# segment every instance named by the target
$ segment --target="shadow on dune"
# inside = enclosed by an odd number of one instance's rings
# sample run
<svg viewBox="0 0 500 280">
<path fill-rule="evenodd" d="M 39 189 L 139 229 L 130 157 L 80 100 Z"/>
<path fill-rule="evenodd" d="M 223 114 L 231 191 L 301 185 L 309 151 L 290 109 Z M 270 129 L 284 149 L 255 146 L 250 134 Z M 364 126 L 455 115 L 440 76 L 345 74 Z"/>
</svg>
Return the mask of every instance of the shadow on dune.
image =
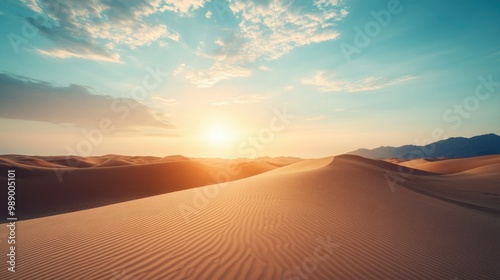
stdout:
<svg viewBox="0 0 500 280">
<path fill-rule="evenodd" d="M 492 169 L 498 170 L 496 165 L 486 165 L 490 162 L 485 162 L 485 166 L 477 168 L 477 164 L 470 164 L 469 161 L 482 160 L 481 157 L 464 160 L 474 172 L 469 175 L 467 173 L 450 175 L 446 174 L 427 171 L 391 163 L 381 160 L 375 160 L 366 158 L 359 156 L 346 154 L 335 157 L 328 167 L 332 168 L 341 169 L 347 174 L 350 169 L 355 169 L 367 171 L 371 170 L 386 178 L 387 184 L 396 183 L 398 187 L 403 187 L 412 191 L 419 193 L 444 201 L 479 211 L 485 212 L 496 216 L 500 216 L 500 194 L 497 189 L 495 192 L 485 192 L 479 187 L 482 185 L 494 185 L 498 180 L 498 176 L 485 179 L 481 178 L 478 170 L 482 171 L 488 175 L 493 173 Z M 449 160 L 458 164 L 464 165 L 463 161 Z M 455 169 L 460 167 L 451 166 Z"/>
<path fill-rule="evenodd" d="M 5 175 L 8 169 L 16 169 L 16 202 L 17 218 L 21 220 L 53 215 L 97 207 L 202 186 L 236 180 L 252 176 L 275 169 L 281 163 L 270 164 L 264 161 L 254 160 L 238 161 L 232 162 L 219 160 L 217 165 L 204 164 L 199 161 L 177 156 L 163 158 L 108 156 L 87 158 L 75 157 L 71 159 L 79 168 L 68 167 L 68 160 L 56 157 L 5 156 L 0 158 L 0 181 L 6 185 Z M 2 201 L 6 201 L 6 196 Z"/>
</svg>

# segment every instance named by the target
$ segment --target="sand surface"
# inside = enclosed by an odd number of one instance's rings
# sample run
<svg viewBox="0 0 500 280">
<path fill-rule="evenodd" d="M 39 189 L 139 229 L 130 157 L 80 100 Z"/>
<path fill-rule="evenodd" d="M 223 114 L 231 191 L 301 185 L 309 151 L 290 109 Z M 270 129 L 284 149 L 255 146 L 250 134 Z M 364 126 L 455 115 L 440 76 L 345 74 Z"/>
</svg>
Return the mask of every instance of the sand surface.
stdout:
<svg viewBox="0 0 500 280">
<path fill-rule="evenodd" d="M 483 156 L 472 158 L 450 159 L 444 160 L 430 161 L 423 159 L 419 159 L 408 161 L 398 163 L 398 164 L 417 169 L 424 170 L 437 173 L 442 173 L 449 174 L 461 172 L 469 170 L 494 164 L 500 164 L 500 155 L 490 155 L 488 156 Z M 500 172 L 500 169 L 496 170 Z"/>
<path fill-rule="evenodd" d="M 90 209 L 18 222 L 18 272 L 9 275 L 4 261 L 0 279 L 493 279 L 500 279 L 500 217 L 496 211 L 500 202 L 500 171 L 484 158 L 466 159 L 467 168 L 449 169 L 458 172 L 446 175 L 441 168 L 429 168 L 403 173 L 400 165 L 353 156 L 339 156 L 325 159 L 303 161 L 239 180 L 226 183 L 187 189 Z M 114 167 L 101 167 L 103 179 L 109 184 L 118 184 Z M 80 159 L 90 164 L 121 166 L 128 159 L 114 160 Z M 190 170 L 180 174 L 185 178 L 197 164 L 209 165 L 197 161 L 180 167 Z M 386 178 L 402 178 L 392 187 Z M 172 180 L 176 172 L 164 174 Z M 7 248 L 2 240 L 2 253 Z M 150 171 L 140 169 L 139 174 Z"/>
<path fill-rule="evenodd" d="M 222 159 L 192 159 L 181 156 L 170 156 L 162 158 L 155 157 L 110 155 L 86 158 L 73 156 L 69 157 L 40 157 L 16 155 L 0 156 L 0 179 L 4 181 L 8 169 L 15 169 L 18 182 L 17 193 L 19 210 L 16 216 L 21 219 L 34 218 L 80 210 L 181 190 L 217 183 L 236 180 L 252 176 L 278 168 L 302 160 L 295 158 L 267 158 L 228 160 Z"/>
</svg>

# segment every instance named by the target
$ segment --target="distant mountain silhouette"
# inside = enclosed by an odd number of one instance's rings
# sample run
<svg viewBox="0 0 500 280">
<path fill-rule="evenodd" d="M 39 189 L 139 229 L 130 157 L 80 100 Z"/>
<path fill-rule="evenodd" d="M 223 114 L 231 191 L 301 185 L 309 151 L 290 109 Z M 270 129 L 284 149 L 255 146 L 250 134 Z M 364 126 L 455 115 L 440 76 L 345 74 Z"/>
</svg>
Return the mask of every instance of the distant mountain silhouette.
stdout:
<svg viewBox="0 0 500 280">
<path fill-rule="evenodd" d="M 423 146 L 409 145 L 398 147 L 389 147 L 385 146 L 373 149 L 360 149 L 348 153 L 348 154 L 357 155 L 368 158 L 376 159 L 387 158 L 414 159 L 421 158 L 464 158 L 496 154 L 500 154 L 500 136 L 492 133 L 469 138 L 459 137 L 453 137 Z"/>
</svg>

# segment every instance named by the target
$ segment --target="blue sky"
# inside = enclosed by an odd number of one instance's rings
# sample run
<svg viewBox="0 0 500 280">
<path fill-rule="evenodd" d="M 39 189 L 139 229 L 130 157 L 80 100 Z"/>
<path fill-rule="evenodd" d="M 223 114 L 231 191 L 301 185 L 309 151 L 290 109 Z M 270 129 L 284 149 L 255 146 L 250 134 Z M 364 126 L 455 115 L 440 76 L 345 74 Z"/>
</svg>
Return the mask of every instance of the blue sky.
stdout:
<svg viewBox="0 0 500 280">
<path fill-rule="evenodd" d="M 0 20 L 3 36 L 0 42 L 0 123 L 2 132 L 0 153 L 14 153 L 47 155 L 75 153 L 83 156 L 109 153 L 162 156 L 172 154 L 200 157 L 217 156 L 225 157 L 270 156 L 288 155 L 306 157 L 318 157 L 344 153 L 358 148 L 421 143 L 432 139 L 434 130 L 444 131 L 444 137 L 500 133 L 500 83 L 500 1 L 436 1 L 338 1 L 334 0 L 296 1 L 263 0 L 245 1 L 202 0 L 60 1 L 25 0 L 6 2 L 0 9 Z M 279 130 L 268 127 L 278 111 L 294 116 Z M 109 124 L 112 129 L 103 129 L 102 122 Z"/>
</svg>

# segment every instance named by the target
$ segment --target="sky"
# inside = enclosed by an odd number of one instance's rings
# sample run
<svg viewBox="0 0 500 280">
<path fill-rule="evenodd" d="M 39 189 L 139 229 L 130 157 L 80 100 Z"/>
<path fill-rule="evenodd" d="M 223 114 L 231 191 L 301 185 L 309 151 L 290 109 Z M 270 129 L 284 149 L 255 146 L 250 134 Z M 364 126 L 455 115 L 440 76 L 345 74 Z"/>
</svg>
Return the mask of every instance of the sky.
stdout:
<svg viewBox="0 0 500 280">
<path fill-rule="evenodd" d="M 324 157 L 348 152 L 356 149 L 429 143 L 445 138 L 459 136 L 469 137 L 489 133 L 500 134 L 500 1 L 482 1 L 381 0 L 373 1 L 325 0 L 303 1 L 254 0 L 247 1 L 228 0 L 92 0 L 88 1 L 8 0 L 0 7 L 0 23 L 2 35 L 0 42 L 0 154 L 59 155 L 97 155 L 112 154 L 164 156 L 179 154 L 191 157 L 218 157 L 231 158 L 273 156 Z"/>
</svg>

